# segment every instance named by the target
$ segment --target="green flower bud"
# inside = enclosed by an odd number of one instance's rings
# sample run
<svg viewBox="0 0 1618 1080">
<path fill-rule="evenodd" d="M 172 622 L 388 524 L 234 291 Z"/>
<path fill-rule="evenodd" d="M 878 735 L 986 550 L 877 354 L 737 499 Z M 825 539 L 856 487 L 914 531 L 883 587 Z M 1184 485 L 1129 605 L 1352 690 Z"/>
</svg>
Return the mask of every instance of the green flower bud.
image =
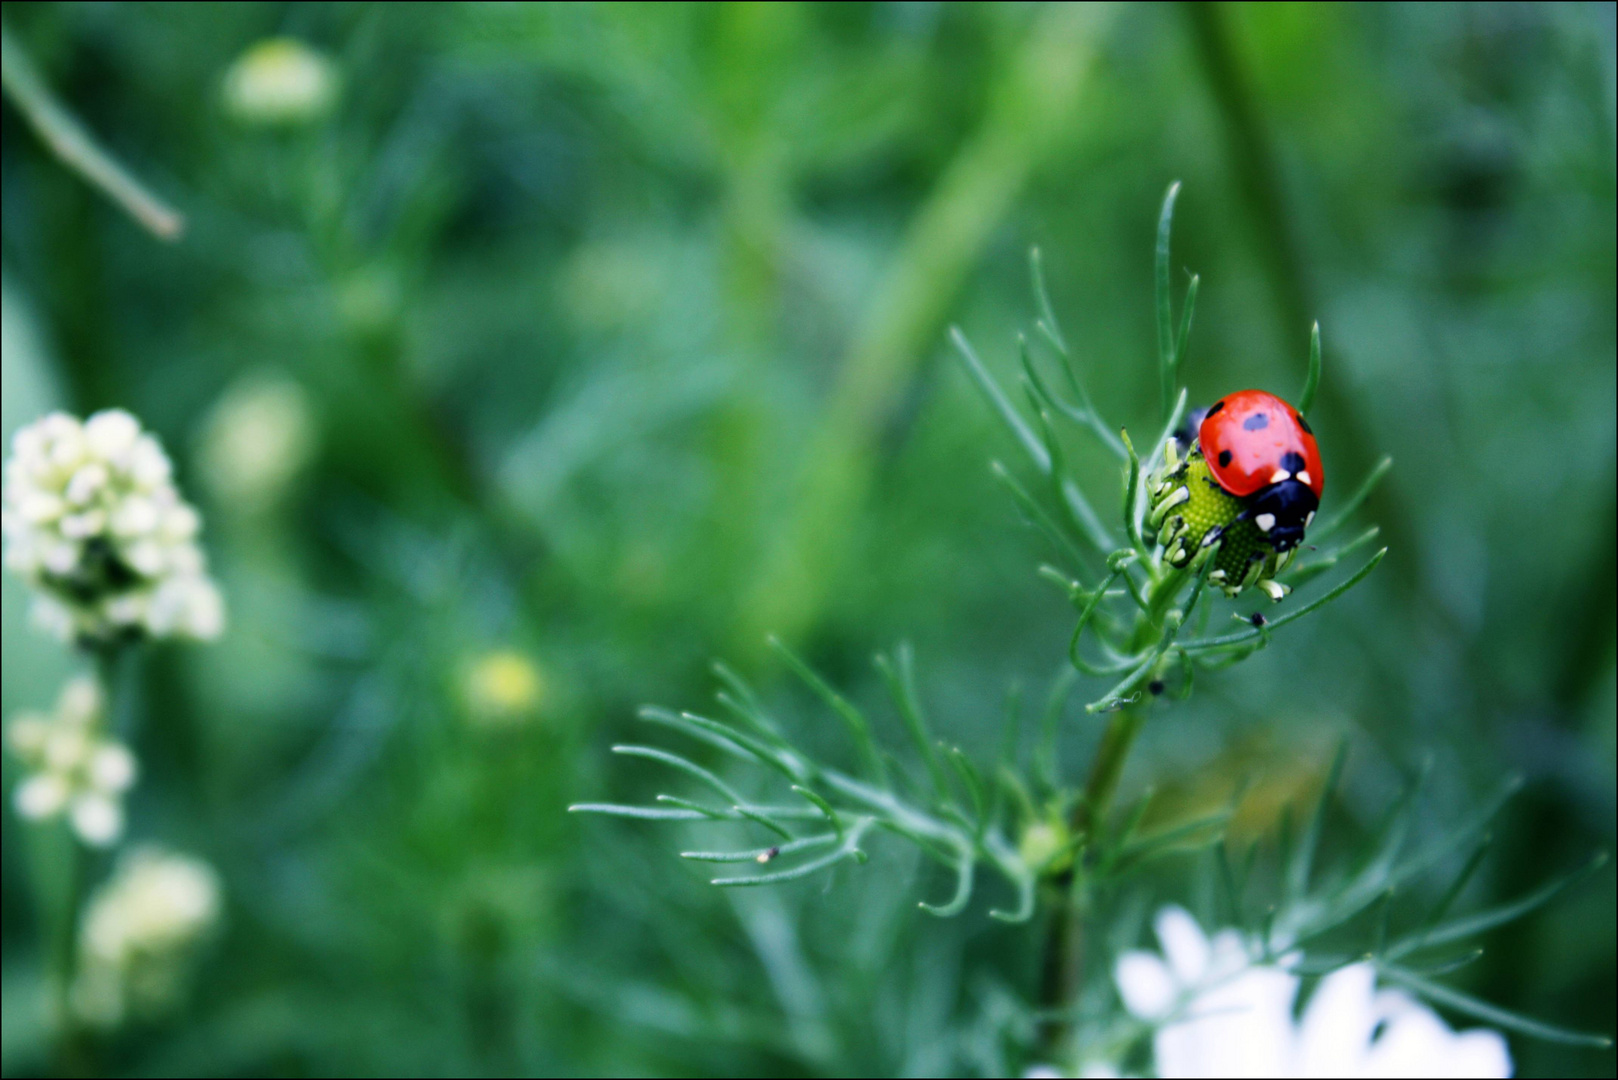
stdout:
<svg viewBox="0 0 1618 1080">
<path fill-rule="evenodd" d="M 1215 561 L 1208 580 L 1233 598 L 1249 587 L 1258 587 L 1276 601 L 1291 590 L 1273 579 L 1291 560 L 1297 549 L 1278 554 L 1252 520 L 1239 519 L 1245 503 L 1220 487 L 1195 441 L 1185 459 L 1180 459 L 1175 439 L 1166 446 L 1163 465 L 1148 481 L 1152 505 L 1147 524 L 1155 530 L 1166 562 L 1175 567 L 1201 569 L 1207 559 Z"/>
</svg>

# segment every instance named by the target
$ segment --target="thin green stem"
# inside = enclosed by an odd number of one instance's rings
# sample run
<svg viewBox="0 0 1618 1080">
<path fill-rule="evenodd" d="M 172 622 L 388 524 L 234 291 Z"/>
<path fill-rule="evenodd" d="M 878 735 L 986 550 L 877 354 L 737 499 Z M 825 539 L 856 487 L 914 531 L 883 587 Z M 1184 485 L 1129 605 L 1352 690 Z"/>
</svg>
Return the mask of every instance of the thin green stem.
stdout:
<svg viewBox="0 0 1618 1080">
<path fill-rule="evenodd" d="M 1075 858 L 1075 868 L 1058 877 L 1053 884 L 1061 891 L 1047 931 L 1041 990 L 1042 1006 L 1053 1018 L 1063 1015 L 1075 999 L 1083 978 L 1085 895 L 1082 876 L 1082 859 Z M 1128 705 L 1111 713 L 1083 791 L 1070 814 L 1070 829 L 1082 851 L 1094 829 L 1104 821 L 1132 747 L 1145 723 L 1146 709 L 1140 705 Z M 1147 649 L 1166 632 L 1163 616 L 1176 596 L 1186 575 L 1175 570 L 1152 582 L 1130 643 L 1131 655 Z M 1071 1036 L 1071 1024 L 1059 1018 L 1048 1021 L 1042 1035 L 1048 1051 L 1061 1054 Z"/>
<path fill-rule="evenodd" d="M 8 29 L 0 27 L 0 65 L 5 93 L 46 145 L 67 167 L 89 182 L 159 239 L 174 241 L 184 232 L 185 218 L 139 181 L 98 143 L 78 119 L 56 99 L 24 50 L 14 42 Z"/>
</svg>

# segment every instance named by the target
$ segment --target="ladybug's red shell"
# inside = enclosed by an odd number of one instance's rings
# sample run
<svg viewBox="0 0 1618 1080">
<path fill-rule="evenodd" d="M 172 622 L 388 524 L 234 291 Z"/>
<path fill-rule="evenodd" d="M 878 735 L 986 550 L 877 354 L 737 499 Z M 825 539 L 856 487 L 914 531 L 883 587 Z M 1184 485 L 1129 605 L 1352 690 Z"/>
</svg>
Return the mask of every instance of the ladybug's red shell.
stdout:
<svg viewBox="0 0 1618 1080">
<path fill-rule="evenodd" d="M 1261 390 L 1242 390 L 1223 397 L 1210 408 L 1199 428 L 1199 442 L 1209 468 L 1222 488 L 1236 497 L 1246 497 L 1272 484 L 1292 478 L 1304 483 L 1319 498 L 1323 493 L 1323 468 L 1316 441 L 1304 418 L 1284 400 Z"/>
</svg>

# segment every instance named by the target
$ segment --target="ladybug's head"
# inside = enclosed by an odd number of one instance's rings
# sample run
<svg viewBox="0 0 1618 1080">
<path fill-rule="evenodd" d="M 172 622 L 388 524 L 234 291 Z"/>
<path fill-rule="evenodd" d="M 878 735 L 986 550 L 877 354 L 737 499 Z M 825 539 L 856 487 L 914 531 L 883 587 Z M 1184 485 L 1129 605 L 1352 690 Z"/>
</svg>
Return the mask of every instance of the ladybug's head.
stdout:
<svg viewBox="0 0 1618 1080">
<path fill-rule="evenodd" d="M 1270 485 L 1255 493 L 1244 513 L 1255 525 L 1277 552 L 1286 552 L 1302 543 L 1306 529 L 1313 519 L 1319 504 L 1318 498 L 1309 486 L 1295 479 L 1288 479 Z"/>
<path fill-rule="evenodd" d="M 1208 407 L 1198 406 L 1188 410 L 1183 421 L 1175 430 L 1173 436 L 1178 442 L 1182 450 L 1188 450 L 1197 440 L 1200 428 L 1209 411 Z"/>
</svg>

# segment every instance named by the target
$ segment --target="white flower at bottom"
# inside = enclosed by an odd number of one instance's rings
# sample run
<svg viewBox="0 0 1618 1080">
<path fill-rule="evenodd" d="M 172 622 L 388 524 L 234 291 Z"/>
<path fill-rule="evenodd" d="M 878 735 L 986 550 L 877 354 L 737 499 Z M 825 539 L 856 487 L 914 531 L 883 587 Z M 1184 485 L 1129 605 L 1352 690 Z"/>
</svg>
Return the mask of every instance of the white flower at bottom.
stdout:
<svg viewBox="0 0 1618 1080">
<path fill-rule="evenodd" d="M 200 860 L 147 846 L 124 855 L 111 878 L 94 893 L 86 907 L 79 935 L 79 971 L 72 988 L 73 1007 L 82 1020 L 103 1027 L 115 1026 L 131 1012 L 150 1014 L 171 1006 L 183 988 L 186 961 L 193 948 L 219 920 L 220 886 L 213 868 Z"/>
<path fill-rule="evenodd" d="M 1239 932 L 1226 928 L 1209 939 L 1185 910 L 1172 906 L 1161 909 L 1154 923 L 1163 953 L 1131 951 L 1119 958 L 1114 975 L 1125 1006 L 1137 1018 L 1157 1025 L 1153 1045 L 1157 1076 L 1168 1077 L 1507 1077 L 1512 1067 L 1504 1037 L 1489 1029 L 1454 1032 L 1432 1010 L 1399 990 L 1376 990 L 1374 968 L 1368 962 L 1351 965 L 1322 978 L 1297 1020 L 1292 1010 L 1301 979 L 1281 966 L 1254 962 L 1248 943 Z"/>
</svg>

